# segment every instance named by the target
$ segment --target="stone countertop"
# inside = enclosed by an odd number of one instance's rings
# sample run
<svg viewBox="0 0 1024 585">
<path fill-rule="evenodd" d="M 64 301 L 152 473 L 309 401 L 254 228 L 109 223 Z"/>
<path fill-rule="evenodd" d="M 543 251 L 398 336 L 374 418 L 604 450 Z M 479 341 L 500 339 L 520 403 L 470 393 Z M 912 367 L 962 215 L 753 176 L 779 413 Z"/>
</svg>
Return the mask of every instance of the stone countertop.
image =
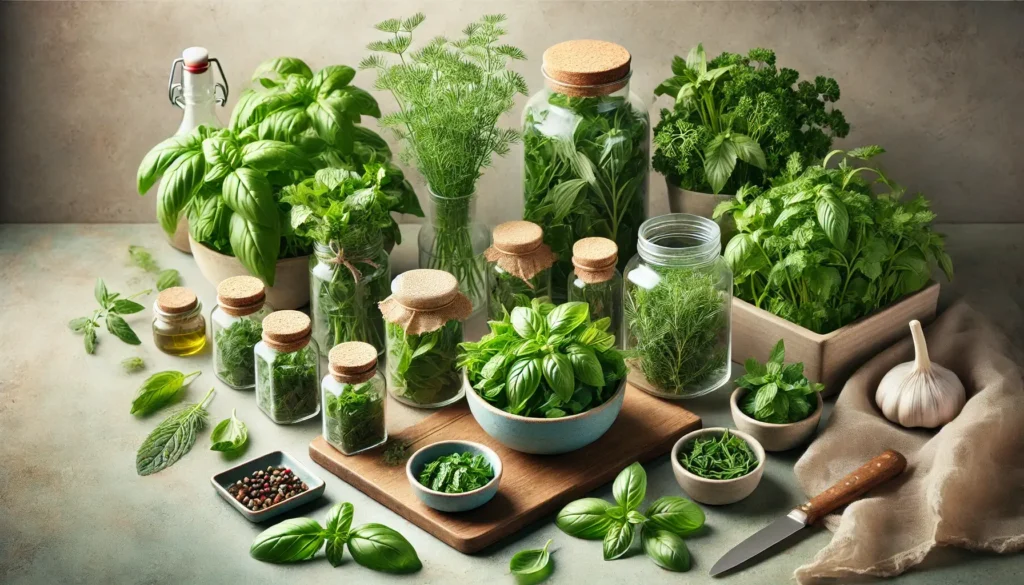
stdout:
<svg viewBox="0 0 1024 585">
<path fill-rule="evenodd" d="M 134 243 L 149 248 L 163 268 L 176 268 L 209 309 L 215 301 L 214 287 L 205 281 L 190 258 L 167 247 L 156 225 L 1 225 L 0 230 L 0 360 L 0 583 L 291 583 L 352 579 L 359 583 L 449 583 L 514 582 L 507 569 L 510 556 L 523 548 L 539 548 L 552 537 L 556 569 L 550 583 L 711 583 L 707 570 L 729 548 L 805 499 L 791 471 L 800 451 L 770 455 L 763 481 L 750 498 L 726 507 L 705 507 L 708 531 L 687 541 L 694 564 L 688 574 L 678 575 L 659 569 L 640 552 L 613 562 L 602 562 L 600 543 L 571 538 L 559 531 L 549 517 L 481 553 L 469 556 L 456 552 L 310 461 L 306 446 L 319 432 L 320 418 L 293 426 L 276 426 L 258 410 L 251 393 L 230 391 L 214 379 L 209 349 L 189 358 L 168 357 L 153 348 L 149 328 L 151 296 L 143 300 L 148 310 L 128 318 L 144 344 L 130 347 L 102 330 L 95 356 L 84 354 L 81 337 L 67 331 L 66 322 L 93 311 L 92 283 L 100 275 L 112 291 L 130 293 L 153 285 L 153 277 L 127 263 L 127 246 Z M 210 427 L 235 409 L 250 429 L 250 445 L 238 462 L 278 449 L 293 455 L 327 482 L 325 497 L 291 515 L 307 515 L 321 521 L 330 505 L 344 500 L 355 504 L 355 525 L 378 521 L 402 532 L 416 548 L 425 568 L 420 573 L 400 578 L 370 571 L 350 561 L 335 570 L 320 554 L 314 561 L 286 567 L 252 561 L 247 552 L 252 538 L 267 526 L 250 524 L 215 493 L 208 478 L 234 463 L 208 448 Z M 958 272 L 957 283 L 944 289 L 943 303 L 964 294 L 982 299 L 981 309 L 996 313 L 1019 341 L 1022 321 L 1018 291 L 1024 282 L 1024 266 L 1005 259 L 1018 257 L 1024 241 L 1021 225 L 943 225 Z M 196 401 L 213 385 L 218 391 L 210 406 L 211 422 L 192 451 L 170 469 L 146 478 L 135 475 L 135 450 L 164 414 L 138 419 L 128 413 L 136 389 L 148 374 L 167 369 L 204 371 L 188 388 L 185 400 Z M 1024 558 L 954 551 L 947 557 L 895 580 L 906 584 L 1019 583 Z M 816 526 L 801 533 L 770 558 L 720 579 L 726 583 L 783 583 L 829 541 L 830 533 Z M 727 388 L 684 405 L 704 418 L 704 426 L 731 426 Z M 665 456 L 645 464 L 649 479 L 648 502 L 663 495 L 682 495 Z M 407 226 L 406 240 L 392 258 L 395 272 L 413 267 L 416 226 Z M 390 401 L 389 426 L 400 429 L 425 415 Z M 120 370 L 120 359 L 139 355 L 147 361 L 146 372 L 129 376 Z M 610 483 L 591 495 L 611 499 Z"/>
</svg>

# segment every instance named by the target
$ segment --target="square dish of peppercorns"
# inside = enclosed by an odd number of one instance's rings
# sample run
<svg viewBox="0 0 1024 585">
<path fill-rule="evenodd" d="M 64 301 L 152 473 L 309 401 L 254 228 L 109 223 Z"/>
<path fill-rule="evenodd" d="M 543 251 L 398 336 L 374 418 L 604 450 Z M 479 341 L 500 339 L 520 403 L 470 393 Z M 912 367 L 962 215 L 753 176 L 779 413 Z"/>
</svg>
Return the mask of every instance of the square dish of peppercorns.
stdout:
<svg viewBox="0 0 1024 585">
<path fill-rule="evenodd" d="M 274 451 L 246 462 L 213 476 L 211 480 L 217 492 L 251 522 L 262 522 L 303 504 L 314 500 L 322 495 L 325 489 L 325 482 L 310 472 L 292 457 L 281 451 Z"/>
</svg>

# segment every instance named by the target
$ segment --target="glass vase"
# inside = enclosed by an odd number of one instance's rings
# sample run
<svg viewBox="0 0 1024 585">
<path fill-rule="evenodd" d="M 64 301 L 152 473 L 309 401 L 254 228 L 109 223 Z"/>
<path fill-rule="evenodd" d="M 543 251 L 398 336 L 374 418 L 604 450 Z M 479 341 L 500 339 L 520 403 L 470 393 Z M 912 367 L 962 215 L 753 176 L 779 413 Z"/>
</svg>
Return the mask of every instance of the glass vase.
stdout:
<svg viewBox="0 0 1024 585">
<path fill-rule="evenodd" d="M 475 194 L 444 197 L 429 187 L 428 222 L 423 225 L 418 235 L 419 267 L 446 271 L 455 276 L 459 283 L 460 291 L 471 300 L 474 314 L 486 308 L 487 288 L 486 261 L 483 253 L 490 244 L 490 233 L 484 225 L 475 221 Z"/>
</svg>

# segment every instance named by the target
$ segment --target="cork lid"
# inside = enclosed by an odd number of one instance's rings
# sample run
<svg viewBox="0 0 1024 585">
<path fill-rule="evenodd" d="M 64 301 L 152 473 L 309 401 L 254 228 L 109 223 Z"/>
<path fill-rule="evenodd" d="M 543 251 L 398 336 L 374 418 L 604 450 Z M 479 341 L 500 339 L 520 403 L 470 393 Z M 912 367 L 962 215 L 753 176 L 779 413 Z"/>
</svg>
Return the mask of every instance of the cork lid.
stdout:
<svg viewBox="0 0 1024 585">
<path fill-rule="evenodd" d="M 510 254 L 526 254 L 533 251 L 543 243 L 543 231 L 537 224 L 527 221 L 509 221 L 497 225 L 493 231 L 493 245 L 501 251 Z"/>
<path fill-rule="evenodd" d="M 265 343 L 274 349 L 286 352 L 294 351 L 303 347 L 308 343 L 311 333 L 311 322 L 309 317 L 302 312 L 291 310 L 283 310 L 272 313 L 262 320 L 262 338 Z"/>
<path fill-rule="evenodd" d="M 457 278 L 445 271 L 430 269 L 414 269 L 401 274 L 392 281 L 392 295 L 401 305 L 414 310 L 428 311 L 440 308 L 451 303 L 459 294 Z"/>
<path fill-rule="evenodd" d="M 605 95 L 616 91 L 625 85 L 624 80 L 628 79 L 631 66 L 631 54 L 623 47 L 615 43 L 597 40 L 580 39 L 567 41 L 551 46 L 544 52 L 542 71 L 555 90 L 572 95 Z M 614 86 L 607 91 L 583 91 L 582 87 L 610 85 Z"/>
<path fill-rule="evenodd" d="M 258 311 L 263 307 L 265 300 L 265 286 L 260 279 L 250 276 L 234 276 L 220 282 L 217 287 L 217 301 L 221 308 L 230 315 L 240 316 L 250 314 Z"/>
<path fill-rule="evenodd" d="M 576 275 L 585 283 L 591 284 L 608 281 L 613 277 L 618 257 L 618 249 L 616 243 L 610 239 L 598 237 L 590 237 L 578 240 L 573 246 L 573 255 L 572 262 L 575 268 Z"/>
<path fill-rule="evenodd" d="M 334 346 L 330 351 L 328 356 L 330 372 L 338 381 L 356 383 L 368 380 L 375 373 L 377 364 L 377 350 L 371 345 L 364 342 L 346 342 Z"/>
<path fill-rule="evenodd" d="M 160 292 L 156 301 L 157 308 L 162 312 L 169 314 L 179 314 L 191 311 L 197 307 L 198 303 L 198 299 L 194 292 L 187 288 L 183 287 L 171 287 Z"/>
</svg>

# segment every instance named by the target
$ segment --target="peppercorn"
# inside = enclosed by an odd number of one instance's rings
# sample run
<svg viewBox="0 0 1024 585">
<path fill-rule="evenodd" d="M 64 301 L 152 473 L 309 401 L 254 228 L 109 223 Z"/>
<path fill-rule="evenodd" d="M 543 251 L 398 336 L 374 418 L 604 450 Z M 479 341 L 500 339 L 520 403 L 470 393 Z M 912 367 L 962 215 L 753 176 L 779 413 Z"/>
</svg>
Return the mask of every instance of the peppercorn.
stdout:
<svg viewBox="0 0 1024 585">
<path fill-rule="evenodd" d="M 228 493 L 237 501 L 250 510 L 255 511 L 263 510 L 309 490 L 308 485 L 303 482 L 287 468 L 270 466 L 265 470 L 258 470 L 227 487 Z"/>
</svg>

